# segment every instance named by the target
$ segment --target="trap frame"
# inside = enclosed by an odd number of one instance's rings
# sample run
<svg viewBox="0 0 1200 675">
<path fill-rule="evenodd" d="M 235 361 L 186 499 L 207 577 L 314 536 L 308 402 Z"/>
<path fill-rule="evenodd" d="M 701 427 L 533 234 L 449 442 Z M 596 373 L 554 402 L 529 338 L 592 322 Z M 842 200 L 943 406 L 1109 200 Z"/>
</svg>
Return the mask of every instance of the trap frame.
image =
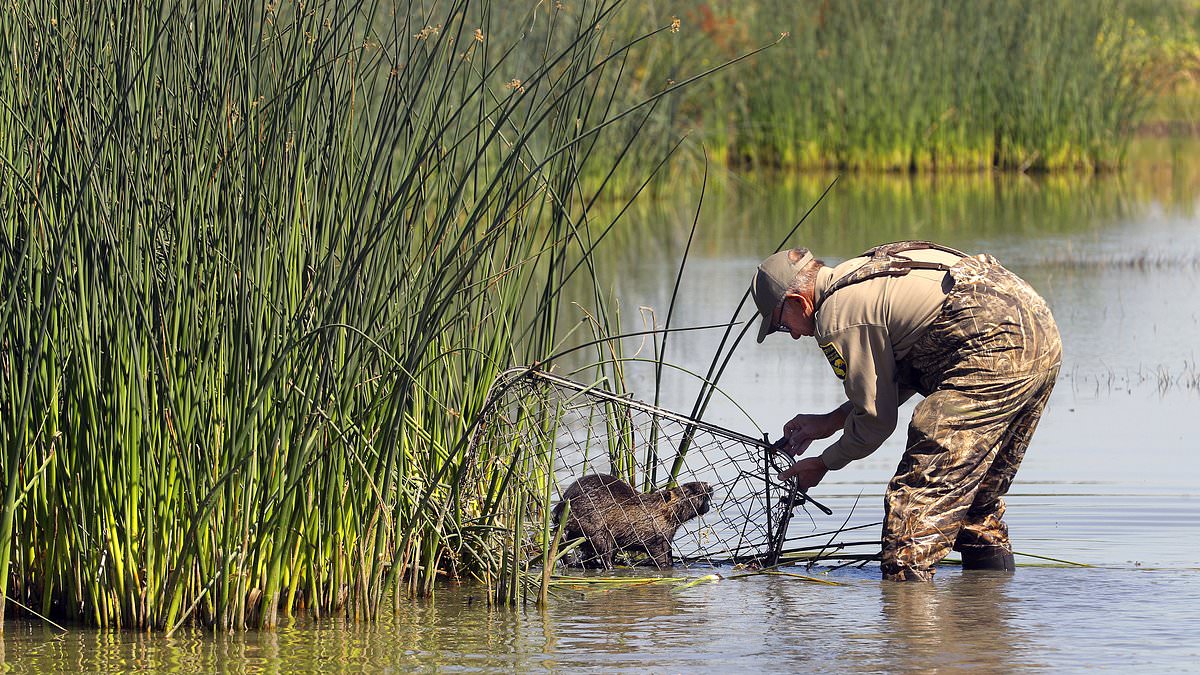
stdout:
<svg viewBox="0 0 1200 675">
<path fill-rule="evenodd" d="M 791 463 L 764 438 L 756 438 L 609 391 L 599 384 L 587 385 L 533 368 L 519 368 L 503 372 L 491 387 L 470 447 L 473 478 L 503 473 L 504 490 L 488 490 L 500 526 L 516 526 L 514 546 L 525 563 L 553 553 L 545 536 L 556 525 L 554 509 L 577 479 L 593 474 L 612 474 L 643 494 L 702 480 L 712 489 L 708 512 L 683 522 L 675 532 L 671 545 L 675 565 L 749 564 L 766 566 L 778 563 L 788 541 L 788 526 L 796 508 L 810 502 L 828 514 L 833 512 L 798 490 L 794 482 L 780 483 L 774 476 Z M 626 510 L 620 518 L 650 518 L 652 514 Z M 635 554 L 625 562 L 636 564 L 654 560 Z M 580 548 L 565 562 L 581 564 Z M 508 466 L 483 466 L 502 461 Z M 581 502 L 572 497 L 573 510 Z"/>
</svg>

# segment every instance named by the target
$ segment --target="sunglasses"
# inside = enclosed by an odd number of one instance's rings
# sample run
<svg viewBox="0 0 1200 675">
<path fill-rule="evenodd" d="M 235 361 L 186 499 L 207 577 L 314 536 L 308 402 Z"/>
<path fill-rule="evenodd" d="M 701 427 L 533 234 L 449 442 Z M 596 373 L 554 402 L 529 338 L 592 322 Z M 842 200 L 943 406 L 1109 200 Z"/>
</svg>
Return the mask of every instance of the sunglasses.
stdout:
<svg viewBox="0 0 1200 675">
<path fill-rule="evenodd" d="M 774 309 L 772 316 L 772 332 L 786 332 L 790 334 L 791 330 L 782 320 L 782 312 L 787 300 L 786 298 Z"/>
</svg>

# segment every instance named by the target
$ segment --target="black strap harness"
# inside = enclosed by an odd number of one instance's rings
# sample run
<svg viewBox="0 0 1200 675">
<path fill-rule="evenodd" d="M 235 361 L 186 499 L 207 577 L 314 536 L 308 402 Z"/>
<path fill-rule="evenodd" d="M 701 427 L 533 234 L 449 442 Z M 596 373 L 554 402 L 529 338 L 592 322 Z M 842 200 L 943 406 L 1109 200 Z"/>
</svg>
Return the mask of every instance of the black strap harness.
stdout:
<svg viewBox="0 0 1200 675">
<path fill-rule="evenodd" d="M 872 248 L 857 257 L 869 257 L 863 265 L 833 282 L 821 297 L 815 301 L 814 314 L 834 292 L 851 285 L 873 278 L 883 276 L 903 276 L 915 269 L 942 271 L 949 271 L 950 266 L 946 264 L 914 260 L 900 254 L 906 251 L 929 249 L 941 251 L 962 257 L 968 255 L 957 250 L 931 242 L 913 240 L 885 244 Z"/>
</svg>

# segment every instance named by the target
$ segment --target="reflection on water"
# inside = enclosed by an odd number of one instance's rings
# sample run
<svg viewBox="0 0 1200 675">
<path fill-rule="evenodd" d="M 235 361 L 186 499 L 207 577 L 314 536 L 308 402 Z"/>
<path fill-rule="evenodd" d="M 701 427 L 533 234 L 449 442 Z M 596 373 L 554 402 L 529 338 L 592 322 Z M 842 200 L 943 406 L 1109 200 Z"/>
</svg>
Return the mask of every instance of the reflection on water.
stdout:
<svg viewBox="0 0 1200 675">
<path fill-rule="evenodd" d="M 782 241 L 831 183 L 833 188 L 791 238 L 826 256 L 844 259 L 880 242 L 903 239 L 930 239 L 966 249 L 982 242 L 1015 256 L 1016 262 L 1056 259 L 1065 263 L 1100 262 L 1093 254 L 1131 262 L 1148 253 L 1147 260 L 1178 261 L 1188 252 L 1194 265 L 1196 251 L 1175 251 L 1170 240 L 1141 237 L 1161 218 L 1176 218 L 1193 221 L 1200 182 L 1177 183 L 1168 172 L 1038 177 L 983 174 L 910 176 L 890 175 L 797 175 L 712 178 L 699 219 L 693 258 L 760 259 Z M 675 199 L 639 204 L 631 220 L 613 232 L 610 254 L 621 263 L 623 273 L 633 274 L 632 285 L 641 286 L 644 280 L 668 289 L 694 216 L 695 200 L 692 192 L 674 194 Z M 1132 226 L 1127 237 L 1118 232 Z"/>
<path fill-rule="evenodd" d="M 886 629 L 893 637 L 893 650 L 902 670 L 911 671 L 931 669 L 973 670 L 977 669 L 1010 671 L 1015 668 L 1035 665 L 1027 660 L 1029 656 L 1021 635 L 1013 627 L 1014 600 L 1007 590 L 1012 578 L 1004 575 L 982 574 L 957 575 L 940 585 L 916 584 L 881 584 L 882 606 Z"/>
<path fill-rule="evenodd" d="M 281 628 L 278 632 L 214 636 L 197 630 L 173 637 L 73 629 L 65 634 L 36 622 L 10 621 L 0 642 L 0 670 L 15 672 L 149 670 L 158 672 L 311 670 L 316 669 L 482 672 L 813 672 L 1077 670 L 1086 666 L 1120 669 L 1132 662 L 1147 671 L 1195 668 L 1200 630 L 1200 459 L 1190 424 L 1200 407 L 1200 228 L 1192 180 L 1150 171 L 1150 175 L 1034 179 L 1026 177 L 844 177 L 795 237 L 832 262 L 889 239 L 930 238 L 970 251 L 991 251 L 1044 292 L 1065 337 L 1062 376 L 1009 499 L 1008 518 L 1018 552 L 1094 564 L 1092 568 L 1036 567 L 1041 559 L 1019 555 L 1017 574 L 967 573 L 943 566 L 933 584 L 883 584 L 875 566 L 826 570 L 839 587 L 761 575 L 684 588 L 662 585 L 563 594 L 544 611 L 488 608 L 480 589 L 452 586 L 369 627 L 335 620 Z M 826 178 L 742 179 L 711 187 L 672 319 L 674 326 L 709 324 L 730 318 L 758 261 L 773 249 L 826 185 Z M 773 433 L 796 412 L 827 411 L 841 402 L 840 388 L 814 344 L 780 338 L 739 345 L 720 384 L 733 401 L 715 399 L 705 418 L 748 434 Z M 637 307 L 650 307 L 663 320 L 695 203 L 686 195 L 660 203 L 615 233 L 603 260 L 622 304 L 626 331 Z M 877 453 L 829 476 L 815 494 L 836 511 L 832 518 L 816 512 L 792 520 L 794 536 L 881 520 L 883 488 L 900 455 L 901 432 Z M 696 373 L 706 371 L 720 340 L 719 334 L 685 333 L 671 337 L 666 359 Z M 665 406 L 689 411 L 697 390 L 695 378 L 669 371 L 661 384 Z M 641 399 L 654 390 L 653 370 L 629 363 L 629 388 Z M 648 356 L 649 348 L 630 343 L 625 356 Z"/>
<path fill-rule="evenodd" d="M 755 576 L 684 588 L 656 585 L 563 595 L 545 611 L 486 608 L 478 602 L 477 590 L 445 588 L 435 602 L 407 604 L 372 627 L 355 626 L 339 621 L 281 628 L 278 632 L 211 636 L 198 631 L 171 640 L 137 634 L 74 630 L 61 638 L 24 622 L 9 622 L 1 664 L 10 672 L 106 672 L 138 669 L 156 672 L 266 672 L 326 670 L 436 672 L 726 673 L 731 672 L 998 672 L 1127 667 L 1133 657 L 1143 672 L 1187 668 L 1200 653 L 1194 638 L 1200 627 L 1194 608 L 1200 597 L 1194 572 L 1028 568 L 1011 577 L 1002 573 L 942 571 L 934 584 L 887 584 L 872 570 L 840 570 L 829 575 L 842 584 L 831 588 L 779 577 Z"/>
</svg>

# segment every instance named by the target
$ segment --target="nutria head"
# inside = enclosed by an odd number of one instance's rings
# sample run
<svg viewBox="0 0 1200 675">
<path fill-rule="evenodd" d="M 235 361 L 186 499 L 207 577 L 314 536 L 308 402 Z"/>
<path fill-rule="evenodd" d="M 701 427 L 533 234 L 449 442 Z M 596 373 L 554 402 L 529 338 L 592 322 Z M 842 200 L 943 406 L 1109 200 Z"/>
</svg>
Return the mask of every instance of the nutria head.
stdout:
<svg viewBox="0 0 1200 675">
<path fill-rule="evenodd" d="M 709 512 L 711 499 L 713 491 L 707 482 L 691 482 L 679 486 L 663 493 L 666 502 L 676 521 L 681 524 L 693 518 Z"/>
</svg>

